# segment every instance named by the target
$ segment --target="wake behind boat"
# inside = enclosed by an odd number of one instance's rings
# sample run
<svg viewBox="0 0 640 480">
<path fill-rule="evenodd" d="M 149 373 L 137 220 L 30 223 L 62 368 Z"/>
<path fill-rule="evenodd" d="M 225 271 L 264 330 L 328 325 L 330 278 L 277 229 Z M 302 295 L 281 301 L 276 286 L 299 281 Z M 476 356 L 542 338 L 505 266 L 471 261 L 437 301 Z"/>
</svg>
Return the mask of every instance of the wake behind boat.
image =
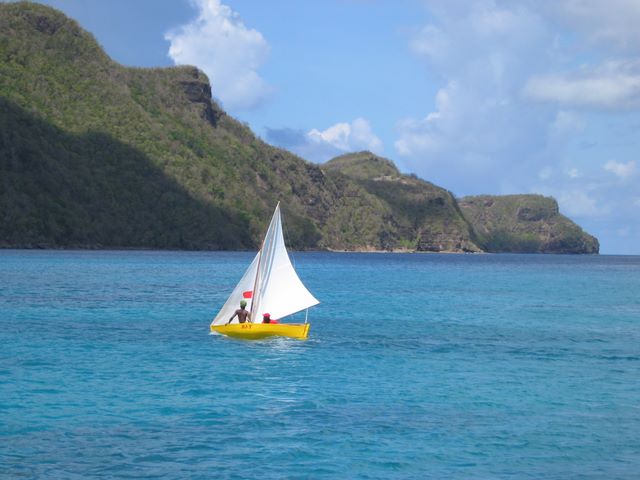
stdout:
<svg viewBox="0 0 640 480">
<path fill-rule="evenodd" d="M 279 323 L 281 319 L 316 305 L 320 302 L 307 290 L 298 277 L 290 261 L 284 242 L 280 210 L 278 203 L 266 233 L 260 250 L 227 300 L 211 324 L 211 331 L 233 337 L 247 339 L 259 339 L 274 336 L 281 336 L 306 340 L 310 326 L 305 317 L 305 324 Z M 241 323 L 235 313 L 241 302 L 245 302 L 249 315 L 248 321 Z M 265 316 L 279 320 L 272 323 L 262 323 Z"/>
</svg>

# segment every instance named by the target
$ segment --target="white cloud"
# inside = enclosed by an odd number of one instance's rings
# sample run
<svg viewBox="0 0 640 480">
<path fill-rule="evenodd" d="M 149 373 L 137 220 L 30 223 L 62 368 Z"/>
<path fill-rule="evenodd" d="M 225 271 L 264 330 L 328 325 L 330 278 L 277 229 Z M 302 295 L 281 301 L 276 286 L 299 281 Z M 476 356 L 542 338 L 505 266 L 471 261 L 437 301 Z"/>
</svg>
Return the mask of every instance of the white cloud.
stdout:
<svg viewBox="0 0 640 480">
<path fill-rule="evenodd" d="M 500 8 L 493 2 L 477 2 L 474 14 L 470 16 L 470 25 L 480 37 L 490 38 L 501 37 L 511 37 L 515 34 L 517 35 L 516 39 L 521 36 L 520 28 L 528 29 L 532 26 L 529 12 L 519 9 Z"/>
<path fill-rule="evenodd" d="M 397 124 L 397 136 L 394 147 L 406 167 L 437 182 L 446 183 L 446 177 L 454 175 L 457 194 L 493 192 L 516 183 L 506 176 L 516 163 L 529 159 L 518 152 L 533 152 L 545 143 L 555 111 L 529 112 L 534 107 L 522 101 L 520 92 L 530 70 L 545 65 L 548 55 L 540 45 L 550 45 L 554 39 L 537 14 L 521 6 L 487 0 L 472 2 L 440 2 L 431 9 L 433 21 L 416 33 L 409 43 L 410 50 L 427 63 L 430 72 L 445 80 L 434 99 L 434 107 L 425 109 L 424 116 L 401 119 Z M 542 166 L 536 165 L 528 172 L 534 175 Z"/>
<path fill-rule="evenodd" d="M 640 49 L 640 4 L 637 0 L 563 0 L 543 6 L 551 9 L 569 26 L 583 33 L 590 42 L 595 43 L 605 44 L 621 51 L 636 52 Z"/>
<path fill-rule="evenodd" d="M 617 162 L 613 160 L 611 160 L 604 164 L 603 168 L 607 171 L 612 173 L 618 177 L 622 179 L 626 179 L 634 175 L 635 171 L 635 161 L 630 161 L 626 163 Z"/>
<path fill-rule="evenodd" d="M 431 79 L 441 79 L 433 105 L 424 105 L 424 113 L 398 122 L 395 148 L 405 167 L 462 195 L 473 193 L 527 191 L 555 196 L 563 213 L 580 220 L 581 225 L 600 237 L 604 245 L 615 237 L 615 226 L 622 227 L 637 215 L 639 204 L 635 163 L 611 163 L 604 171 L 602 157 L 612 152 L 624 158 L 635 154 L 640 113 L 640 21 L 640 0 L 560 0 L 549 2 L 530 0 L 424 0 L 430 19 L 409 41 L 409 50 L 425 63 Z"/>
<path fill-rule="evenodd" d="M 567 189 L 556 194 L 557 199 L 562 213 L 571 217 L 592 217 L 604 215 L 610 211 L 607 206 L 599 204 L 597 200 L 587 192 L 582 189 Z"/>
<path fill-rule="evenodd" d="M 398 154 L 405 157 L 416 159 L 415 168 L 425 167 L 429 163 L 445 158 L 451 162 L 467 169 L 482 169 L 501 160 L 500 156 L 515 143 L 523 147 L 531 142 L 534 136 L 525 126 L 531 124 L 532 119 L 519 116 L 511 96 L 508 92 L 493 89 L 474 83 L 473 78 L 461 78 L 450 82 L 438 91 L 435 100 L 436 109 L 421 119 L 407 118 L 398 122 L 397 128 L 399 135 L 394 145 Z"/>
<path fill-rule="evenodd" d="M 440 59 L 446 55 L 449 49 L 448 39 L 442 30 L 433 25 L 426 25 L 410 40 L 410 47 L 414 53 L 420 56 L 430 57 L 436 59 Z"/>
<path fill-rule="evenodd" d="M 307 132 L 285 128 L 275 129 L 267 127 L 267 140 L 277 145 L 290 150 L 308 160 L 321 163 L 339 155 L 350 152 L 365 150 L 380 154 L 383 149 L 382 141 L 374 133 L 368 120 L 361 118 L 357 118 L 351 122 L 340 122 L 323 130 L 313 129 Z"/>
<path fill-rule="evenodd" d="M 584 67 L 578 71 L 567 74 L 551 74 L 532 76 L 524 87 L 524 93 L 527 97 L 538 101 L 558 103 L 562 105 L 603 109 L 620 109 L 624 110 L 640 108 L 640 62 L 635 61 L 609 61 L 597 67 Z"/>
<path fill-rule="evenodd" d="M 258 70 L 270 53 L 269 45 L 260 32 L 246 27 L 238 14 L 218 0 L 191 0 L 192 4 L 199 10 L 198 17 L 190 23 L 181 26 L 167 33 L 164 38 L 170 42 L 169 57 L 177 64 L 188 64 L 197 66 L 208 75 L 212 83 L 213 95 L 221 100 L 224 106 L 232 110 L 253 108 L 261 103 L 272 93 L 272 88 L 258 75 Z"/>
<path fill-rule="evenodd" d="M 447 87 L 439 90 L 435 98 L 436 107 L 436 111 L 429 113 L 424 119 L 413 119 L 409 118 L 402 120 L 398 123 L 398 129 L 400 133 L 400 137 L 394 144 L 397 151 L 400 155 L 409 156 L 438 153 L 445 145 L 443 135 L 443 129 L 447 127 L 446 122 L 452 128 L 451 122 L 455 120 L 451 114 L 451 94 L 456 95 L 457 84 L 453 80 Z"/>
<path fill-rule="evenodd" d="M 561 110 L 557 112 L 556 116 L 550 127 L 550 134 L 553 136 L 558 136 L 563 137 L 583 130 L 585 123 L 583 118 L 574 112 Z"/>
<path fill-rule="evenodd" d="M 373 152 L 380 152 L 382 149 L 382 141 L 374 134 L 368 121 L 362 118 L 358 118 L 350 123 L 338 123 L 322 131 L 314 129 L 307 133 L 307 137 L 311 143 L 320 144 L 327 144 L 345 152 L 360 150 L 369 150 Z"/>
</svg>

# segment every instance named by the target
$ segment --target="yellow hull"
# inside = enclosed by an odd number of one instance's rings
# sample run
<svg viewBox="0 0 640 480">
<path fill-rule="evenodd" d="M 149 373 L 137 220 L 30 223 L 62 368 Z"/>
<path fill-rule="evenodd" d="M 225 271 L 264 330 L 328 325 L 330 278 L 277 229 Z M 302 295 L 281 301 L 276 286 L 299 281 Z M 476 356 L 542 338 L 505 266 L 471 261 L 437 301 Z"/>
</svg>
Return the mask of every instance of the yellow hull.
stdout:
<svg viewBox="0 0 640 480">
<path fill-rule="evenodd" d="M 211 325 L 211 331 L 216 332 L 231 337 L 249 340 L 261 339 L 274 336 L 280 336 L 293 338 L 303 340 L 307 338 L 310 324 L 275 324 L 253 323 L 246 322 L 241 324 L 217 325 Z"/>
</svg>

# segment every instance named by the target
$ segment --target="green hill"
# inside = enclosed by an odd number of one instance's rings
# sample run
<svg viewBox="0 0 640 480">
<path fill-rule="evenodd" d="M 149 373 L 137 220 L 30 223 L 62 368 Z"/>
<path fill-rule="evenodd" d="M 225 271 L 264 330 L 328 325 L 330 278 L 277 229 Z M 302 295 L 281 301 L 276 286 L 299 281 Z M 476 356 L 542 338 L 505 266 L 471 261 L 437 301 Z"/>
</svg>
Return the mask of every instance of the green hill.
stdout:
<svg viewBox="0 0 640 480">
<path fill-rule="evenodd" d="M 7 246 L 76 246 L 192 248 L 255 248 L 277 200 L 283 200 L 290 242 L 296 248 L 323 248 L 329 241 L 321 230 L 341 231 L 340 220 L 331 217 L 332 211 L 353 208 L 376 211 L 377 201 L 365 195 L 357 202 L 341 199 L 342 186 L 326 179 L 319 167 L 258 140 L 249 129 L 224 113 L 211 99 L 211 88 L 205 74 L 192 67 L 153 69 L 125 68 L 109 59 L 91 35 L 57 10 L 33 3 L 0 4 L 0 96 L 3 102 L 0 147 L 0 207 L 3 213 L 0 225 L 0 244 Z M 341 243 L 355 249 L 357 244 Z"/>
<path fill-rule="evenodd" d="M 481 251 L 472 240 L 473 234 L 468 223 L 462 215 L 452 194 L 444 189 L 413 176 L 401 174 L 392 162 L 368 152 L 362 152 L 340 156 L 326 163 L 322 168 L 328 173 L 339 172 L 351 178 L 365 190 L 381 200 L 390 214 L 394 229 L 390 231 L 387 240 L 389 248 L 402 248 L 419 251 L 453 251 L 476 252 Z"/>
<path fill-rule="evenodd" d="M 585 233 L 578 225 L 559 213 L 558 204 L 554 199 L 537 195 L 516 195 L 494 196 L 485 195 L 460 198 L 459 203 L 462 211 L 475 230 L 478 243 L 487 252 L 526 252 L 549 253 L 599 253 L 599 244 L 596 238 Z"/>
<path fill-rule="evenodd" d="M 321 167 L 261 141 L 244 125 L 227 115 L 212 99 L 208 78 L 195 67 L 148 69 L 123 67 L 109 58 L 90 34 L 57 10 L 33 3 L 0 3 L 0 247 L 107 248 L 256 249 L 277 200 L 283 202 L 288 244 L 297 249 L 467 251 L 479 251 L 474 224 L 462 216 L 456 200 L 448 191 L 412 176 L 401 175 L 391 162 L 366 152 L 340 157 Z"/>
</svg>

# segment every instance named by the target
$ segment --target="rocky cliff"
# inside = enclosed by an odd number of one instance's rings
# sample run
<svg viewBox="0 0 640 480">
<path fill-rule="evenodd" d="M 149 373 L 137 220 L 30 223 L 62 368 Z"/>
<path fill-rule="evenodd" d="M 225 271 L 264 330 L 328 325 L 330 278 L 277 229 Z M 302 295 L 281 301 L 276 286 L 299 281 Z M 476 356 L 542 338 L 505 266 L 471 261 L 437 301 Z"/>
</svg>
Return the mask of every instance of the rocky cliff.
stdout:
<svg viewBox="0 0 640 480">
<path fill-rule="evenodd" d="M 387 238 L 381 239 L 380 246 L 386 249 L 399 250 L 442 252 L 479 252 L 480 248 L 473 242 L 470 226 L 461 213 L 453 195 L 445 189 L 410 175 L 402 175 L 391 161 L 367 152 L 361 152 L 340 156 L 326 163 L 322 168 L 329 175 L 337 172 L 350 178 L 364 190 L 382 201 L 389 214 L 390 223 L 392 227 L 387 233 Z"/>
<path fill-rule="evenodd" d="M 596 238 L 586 233 L 572 221 L 559 213 L 557 202 L 552 198 L 535 195 L 514 195 L 496 196 L 485 195 L 466 197 L 459 200 L 460 208 L 473 227 L 478 245 L 489 252 L 564 253 L 599 253 L 599 244 Z"/>
<path fill-rule="evenodd" d="M 289 245 L 300 249 L 451 251 L 521 251 L 524 244 L 515 235 L 516 247 L 490 233 L 513 229 L 494 225 L 498 218 L 483 216 L 470 200 L 462 211 L 451 193 L 419 178 L 400 174 L 392 162 L 366 152 L 339 157 L 321 167 L 261 141 L 246 126 L 229 116 L 212 100 L 211 86 L 205 74 L 193 67 L 153 69 L 126 68 L 110 59 L 90 34 L 60 12 L 35 3 L 0 3 L 0 247 L 255 249 L 277 201 L 282 201 Z M 544 233 L 552 240 L 530 251 L 579 251 L 580 240 L 563 241 L 558 235 Z M 585 249 L 592 251 L 592 243 L 584 241 Z"/>
</svg>

